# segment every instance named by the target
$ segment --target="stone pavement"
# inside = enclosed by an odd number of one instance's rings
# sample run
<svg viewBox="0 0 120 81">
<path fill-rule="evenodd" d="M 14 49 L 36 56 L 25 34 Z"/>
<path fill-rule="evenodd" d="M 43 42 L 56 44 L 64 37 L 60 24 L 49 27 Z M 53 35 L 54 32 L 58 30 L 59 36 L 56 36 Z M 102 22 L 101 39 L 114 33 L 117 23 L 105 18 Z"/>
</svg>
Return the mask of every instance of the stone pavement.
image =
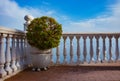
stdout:
<svg viewBox="0 0 120 81">
<path fill-rule="evenodd" d="M 18 74 L 4 81 L 120 81 L 120 66 L 53 66 L 55 67 L 50 67 L 50 69 L 46 71 L 34 72 L 31 70 L 33 68 L 29 68 Z"/>
</svg>

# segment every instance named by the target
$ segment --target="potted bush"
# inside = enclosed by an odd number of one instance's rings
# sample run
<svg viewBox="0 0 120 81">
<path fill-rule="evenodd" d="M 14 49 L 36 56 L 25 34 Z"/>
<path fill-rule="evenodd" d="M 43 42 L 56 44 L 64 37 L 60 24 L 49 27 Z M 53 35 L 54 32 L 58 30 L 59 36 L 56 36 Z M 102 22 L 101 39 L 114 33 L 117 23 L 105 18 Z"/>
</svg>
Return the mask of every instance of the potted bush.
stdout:
<svg viewBox="0 0 120 81">
<path fill-rule="evenodd" d="M 28 24 L 27 31 L 26 35 L 28 43 L 33 47 L 32 50 L 32 57 L 33 67 L 35 68 L 39 68 L 40 71 L 40 68 L 44 68 L 46 71 L 46 66 L 47 68 L 49 64 L 51 59 L 50 60 L 51 53 L 51 49 L 58 46 L 59 45 L 62 34 L 62 28 L 61 24 L 58 23 L 54 18 L 45 16 L 41 16 L 43 17 L 33 19 L 29 25 Z"/>
</svg>

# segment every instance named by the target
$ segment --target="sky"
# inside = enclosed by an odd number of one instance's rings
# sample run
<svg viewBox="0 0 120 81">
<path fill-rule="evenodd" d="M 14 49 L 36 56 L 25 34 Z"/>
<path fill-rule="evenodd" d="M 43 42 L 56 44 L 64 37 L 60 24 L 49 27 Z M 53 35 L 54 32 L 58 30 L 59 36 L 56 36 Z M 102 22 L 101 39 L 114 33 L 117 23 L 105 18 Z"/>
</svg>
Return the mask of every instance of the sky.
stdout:
<svg viewBox="0 0 120 81">
<path fill-rule="evenodd" d="M 25 23 L 24 16 L 26 15 L 30 15 L 34 17 L 34 18 L 44 16 L 49 16 L 55 18 L 61 25 L 62 23 L 63 32 L 120 32 L 120 0 L 0 0 L 0 26 L 1 26 L 9 28 L 13 28 L 21 30 L 25 29 L 24 28 L 23 24 Z"/>
</svg>

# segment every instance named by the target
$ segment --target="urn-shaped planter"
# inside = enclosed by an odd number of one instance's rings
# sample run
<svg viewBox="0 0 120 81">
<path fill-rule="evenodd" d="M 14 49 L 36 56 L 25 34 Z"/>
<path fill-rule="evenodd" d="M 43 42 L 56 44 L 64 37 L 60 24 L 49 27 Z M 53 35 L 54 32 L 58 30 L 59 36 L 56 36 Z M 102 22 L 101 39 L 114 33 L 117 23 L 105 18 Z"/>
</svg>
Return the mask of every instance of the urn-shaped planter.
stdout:
<svg viewBox="0 0 120 81">
<path fill-rule="evenodd" d="M 31 60 L 33 66 L 33 70 L 38 70 L 42 69 L 47 70 L 47 66 L 48 68 L 51 61 L 51 57 L 52 51 L 51 53 L 52 50 L 51 49 L 45 50 L 39 50 L 38 48 L 32 47 L 31 52 L 31 58 L 32 62 Z"/>
<path fill-rule="evenodd" d="M 45 16 L 41 16 L 43 17 L 33 19 L 29 25 L 28 24 L 27 31 L 26 35 L 28 43 L 30 44 L 32 48 L 31 53 L 32 58 L 31 58 L 33 65 L 34 68 L 43 68 L 48 67 L 49 64 L 51 59 L 50 56 L 51 58 L 51 49 L 57 47 L 59 45 L 62 34 L 62 28 L 61 24 L 58 23 L 54 18 Z"/>
</svg>

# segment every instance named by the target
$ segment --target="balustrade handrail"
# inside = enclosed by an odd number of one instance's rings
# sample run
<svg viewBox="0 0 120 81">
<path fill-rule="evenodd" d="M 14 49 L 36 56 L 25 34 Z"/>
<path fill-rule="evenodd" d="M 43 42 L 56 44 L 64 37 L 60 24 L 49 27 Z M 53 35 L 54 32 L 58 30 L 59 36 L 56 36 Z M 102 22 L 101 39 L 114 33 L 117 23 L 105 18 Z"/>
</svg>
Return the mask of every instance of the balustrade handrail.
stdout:
<svg viewBox="0 0 120 81">
<path fill-rule="evenodd" d="M 90 33 L 86 32 L 81 32 L 77 33 L 71 32 L 65 32 L 61 35 L 65 36 L 64 35 L 70 36 L 68 35 L 76 35 L 74 36 L 81 35 L 116 35 L 116 34 L 120 35 L 120 32 L 88 32 Z"/>
<path fill-rule="evenodd" d="M 8 28 L 0 26 L 0 33 L 9 34 L 10 34 L 23 35 L 25 35 L 25 32 L 21 30 Z"/>
</svg>

